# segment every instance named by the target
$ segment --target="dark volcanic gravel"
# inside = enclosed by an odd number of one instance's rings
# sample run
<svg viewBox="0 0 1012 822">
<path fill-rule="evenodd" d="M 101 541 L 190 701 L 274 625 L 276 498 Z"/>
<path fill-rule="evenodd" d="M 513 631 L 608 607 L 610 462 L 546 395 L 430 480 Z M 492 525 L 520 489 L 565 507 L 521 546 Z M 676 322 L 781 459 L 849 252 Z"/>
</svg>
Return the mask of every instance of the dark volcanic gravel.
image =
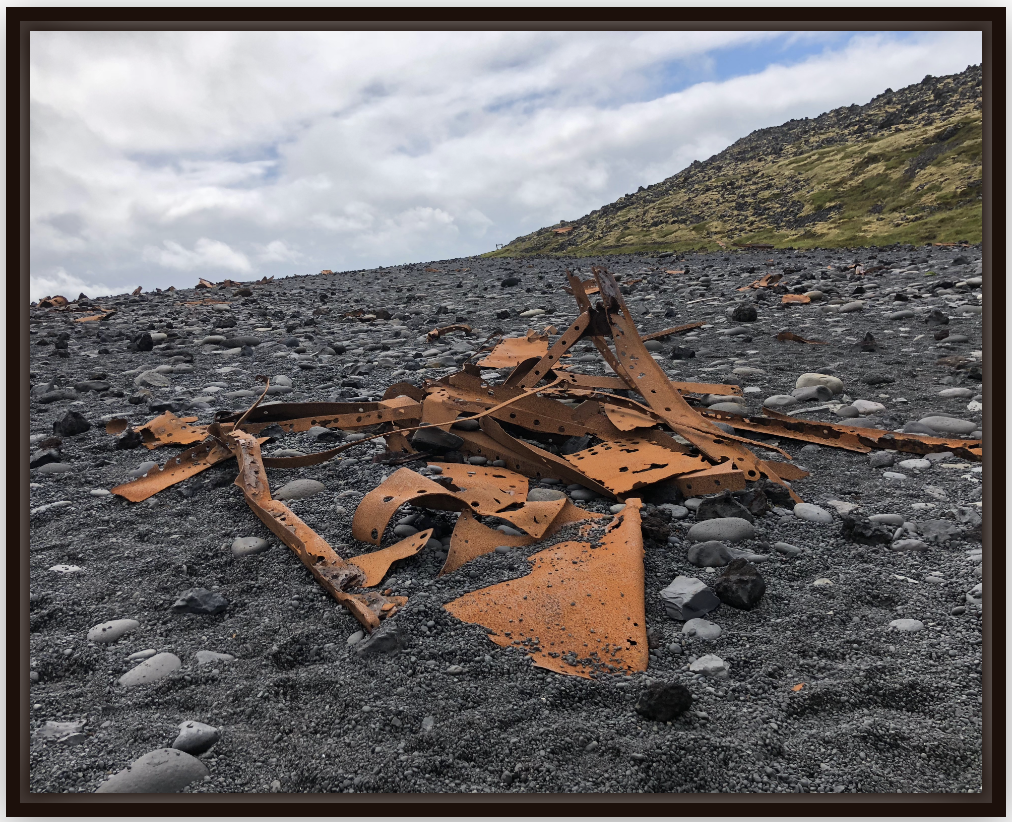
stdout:
<svg viewBox="0 0 1012 822">
<path fill-rule="evenodd" d="M 981 790 L 981 617 L 979 596 L 967 596 L 981 581 L 981 465 L 945 455 L 911 467 L 899 453 L 891 466 L 874 467 L 869 455 L 779 441 L 812 476 L 794 484 L 801 497 L 832 515 L 829 523 L 803 520 L 784 507 L 754 509 L 756 536 L 733 547 L 769 558 L 755 563 L 766 591 L 751 611 L 724 605 L 704 616 L 723 630 L 715 640 L 688 634 L 666 614 L 658 592 L 680 574 L 712 584 L 721 569 L 697 568 L 686 560 L 691 512 L 645 508 L 654 525 L 644 545 L 650 666 L 644 674 L 591 681 L 536 670 L 522 651 L 495 647 L 478 626 L 460 623 L 441 608 L 450 598 L 529 571 L 523 550 L 489 554 L 438 580 L 442 556 L 429 549 L 396 565 L 382 586 L 411 600 L 386 628 L 398 636 L 361 654 L 350 640 L 360 627 L 248 510 L 227 463 L 137 505 L 104 493 L 149 459 L 162 463 L 179 448 L 147 449 L 105 433 L 105 419 L 121 415 L 138 425 L 167 407 L 209 423 L 217 410 L 246 408 L 259 391 L 254 375 L 272 375 L 275 401 L 378 399 L 388 384 L 449 374 L 498 328 L 512 335 L 553 324 L 561 330 L 577 315 L 561 272 L 603 264 L 627 281 L 627 302 L 643 333 L 703 319 L 707 327 L 662 341 L 656 354 L 673 379 L 742 383 L 744 409 L 755 414 L 767 397 L 792 393 L 801 374 L 818 371 L 841 379 L 844 394 L 782 408 L 810 419 L 844 422 L 833 408 L 871 403 L 854 421 L 892 430 L 934 415 L 982 424 L 980 249 L 889 248 L 877 251 L 754 252 L 535 261 L 464 259 L 250 284 L 250 297 L 219 287 L 95 300 L 118 311 L 108 321 L 83 323 L 50 309 L 31 309 L 31 451 L 54 450 L 31 471 L 30 610 L 30 787 L 33 792 L 94 792 L 109 775 L 152 751 L 171 747 L 185 722 L 220 728 L 221 738 L 199 757 L 209 772 L 185 792 L 976 792 Z M 350 537 L 351 518 L 360 497 L 396 469 L 371 462 L 380 441 L 313 468 L 268 472 L 274 490 L 294 479 L 317 479 L 327 490 L 289 505 L 344 556 L 367 550 Z M 650 685 L 687 687 L 692 706 L 669 723 L 647 719 L 635 707 Z M 124 688 L 116 682 L 147 651 L 178 656 L 181 667 L 150 683 Z M 895 514 L 891 541 L 845 538 L 841 513 L 850 505 L 854 517 Z M 809 305 L 782 307 L 778 293 L 735 290 L 769 272 L 786 272 L 792 291 L 823 293 Z M 323 450 L 335 441 L 306 435 L 278 435 L 263 450 Z M 120 618 L 140 623 L 111 645 L 87 641 L 91 627 Z M 176 613 L 172 603 L 192 590 L 227 606 L 221 613 Z M 425 342 L 426 330 L 455 322 L 469 322 L 476 334 Z M 727 678 L 695 675 L 689 665 L 709 654 L 728 663 Z M 588 373 L 604 373 L 599 356 L 580 343 L 572 363 Z M 261 537 L 271 548 L 236 557 L 231 544 L 238 537 Z M 340 319 L 351 308 L 388 311 L 392 319 L 373 322 Z M 828 342 L 825 346 L 776 341 L 781 329 Z M 432 512 L 437 538 L 447 539 L 454 523 L 447 513 Z M 728 316 L 742 302 L 755 307 L 756 320 L 739 324 Z M 945 340 L 926 319 L 936 309 L 949 319 Z M 183 303 L 206 298 L 231 300 L 228 310 Z M 856 261 L 884 268 L 861 277 L 844 267 Z M 612 500 L 577 503 L 607 513 Z M 61 423 L 74 410 L 89 427 Z M 53 721 L 75 730 L 43 731 Z M 861 350 L 870 331 L 875 350 Z"/>
</svg>

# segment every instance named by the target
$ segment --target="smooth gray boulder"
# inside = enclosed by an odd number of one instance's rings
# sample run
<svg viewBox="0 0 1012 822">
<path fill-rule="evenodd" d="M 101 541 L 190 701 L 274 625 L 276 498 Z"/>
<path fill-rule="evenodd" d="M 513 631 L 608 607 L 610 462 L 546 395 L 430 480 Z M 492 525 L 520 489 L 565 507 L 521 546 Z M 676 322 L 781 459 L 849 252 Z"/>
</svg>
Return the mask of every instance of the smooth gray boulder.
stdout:
<svg viewBox="0 0 1012 822">
<path fill-rule="evenodd" d="M 706 640 L 710 640 L 718 638 L 722 633 L 720 626 L 707 620 L 700 618 L 694 618 L 685 622 L 682 629 L 682 633 L 687 636 L 694 636 L 699 639 Z"/>
<path fill-rule="evenodd" d="M 273 493 L 273 497 L 278 500 L 287 501 L 311 497 L 323 491 L 327 490 L 325 485 L 317 480 L 307 479 L 297 479 L 288 483 Z"/>
<path fill-rule="evenodd" d="M 697 567 L 719 567 L 729 564 L 732 559 L 732 554 L 728 547 L 719 541 L 710 540 L 705 542 L 696 543 L 690 546 L 687 552 L 687 559 L 689 563 Z"/>
<path fill-rule="evenodd" d="M 268 541 L 258 537 L 237 537 L 232 544 L 231 549 L 234 556 L 239 557 L 256 555 L 270 550 L 271 545 Z"/>
<path fill-rule="evenodd" d="M 727 517 L 701 521 L 696 523 L 690 528 L 687 535 L 690 542 L 704 542 L 713 540 L 718 541 L 737 542 L 755 537 L 755 527 L 745 519 L 734 517 Z"/>
<path fill-rule="evenodd" d="M 809 503 L 799 503 L 794 506 L 793 512 L 796 518 L 810 522 L 822 524 L 829 524 L 833 522 L 832 515 L 827 511 L 819 506 Z"/>
<path fill-rule="evenodd" d="M 181 660 L 172 653 L 163 652 L 143 661 L 143 662 L 121 676 L 117 683 L 124 687 L 133 687 L 138 685 L 151 684 L 164 678 L 181 667 Z"/>
<path fill-rule="evenodd" d="M 660 592 L 665 609 L 669 616 L 679 620 L 687 620 L 701 616 L 719 607 L 720 601 L 714 592 L 698 579 L 684 576 L 678 576 L 664 589 Z"/>
<path fill-rule="evenodd" d="M 221 733 L 217 728 L 195 721 L 187 721 L 180 724 L 180 732 L 171 747 L 196 756 L 207 751 L 221 739 Z"/>
<path fill-rule="evenodd" d="M 144 755 L 133 762 L 125 769 L 111 776 L 97 788 L 96 793 L 177 793 L 190 784 L 209 775 L 207 767 L 199 760 L 187 753 L 169 748 L 161 748 Z"/>
<path fill-rule="evenodd" d="M 123 636 L 132 632 L 138 628 L 140 623 L 133 619 L 116 619 L 96 625 L 89 630 L 87 637 L 88 641 L 107 644 L 115 642 Z"/>
<path fill-rule="evenodd" d="M 924 425 L 941 434 L 946 434 L 965 435 L 977 430 L 978 424 L 974 422 L 943 416 L 929 416 L 919 420 L 920 424 Z"/>
</svg>

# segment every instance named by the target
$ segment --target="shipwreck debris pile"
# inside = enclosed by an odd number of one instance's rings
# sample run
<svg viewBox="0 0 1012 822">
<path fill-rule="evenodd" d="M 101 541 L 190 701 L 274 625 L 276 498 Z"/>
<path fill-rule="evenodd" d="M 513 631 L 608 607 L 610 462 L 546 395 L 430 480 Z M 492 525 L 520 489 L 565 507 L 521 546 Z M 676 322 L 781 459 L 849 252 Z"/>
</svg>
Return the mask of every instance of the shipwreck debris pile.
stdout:
<svg viewBox="0 0 1012 822">
<path fill-rule="evenodd" d="M 645 670 L 648 658 L 643 582 L 643 534 L 658 525 L 641 518 L 641 498 L 673 503 L 682 497 L 742 491 L 726 505 L 763 505 L 764 496 L 803 502 L 791 483 L 807 476 L 780 447 L 744 436 L 753 433 L 865 453 L 878 446 L 921 455 L 943 447 L 966 459 L 981 459 L 980 440 L 951 439 L 800 420 L 767 407 L 761 417 L 703 405 L 703 398 L 740 396 L 738 385 L 671 382 L 645 343 L 698 327 L 692 323 L 645 336 L 639 334 L 615 277 L 597 266 L 590 281 L 566 274 L 579 314 L 564 332 L 553 327 L 514 338 L 490 338 L 460 371 L 422 384 L 396 383 L 376 402 L 262 403 L 271 385 L 246 413 L 221 415 L 207 427 L 168 412 L 128 432 L 125 420 L 111 421 L 107 433 L 141 440 L 149 450 L 170 444 L 188 447 L 174 458 L 111 491 L 135 503 L 232 458 L 239 465 L 236 483 L 256 516 L 298 555 L 320 585 L 371 632 L 405 605 L 407 598 L 376 591 L 393 563 L 423 551 L 433 531 L 423 530 L 373 552 L 346 559 L 271 492 L 266 470 L 315 466 L 367 441 L 383 438 L 386 464 L 427 463 L 421 472 L 402 466 L 363 498 L 354 516 L 352 537 L 380 547 L 392 517 L 402 505 L 459 513 L 441 574 L 452 573 L 471 560 L 504 546 L 533 547 L 572 525 L 580 537 L 534 550 L 530 575 L 471 592 L 445 605 L 456 618 L 485 626 L 493 643 L 522 647 L 539 667 L 577 676 Z M 301 457 L 263 457 L 260 448 L 273 431 L 305 432 L 330 428 L 359 435 L 331 449 Z M 531 499 L 527 478 L 557 478 L 618 502 L 612 520 L 581 508 L 565 497 Z M 745 608 L 761 593 L 747 556 L 735 556 L 717 585 L 720 599 Z M 569 350 L 580 340 L 591 341 L 611 370 L 607 376 L 580 374 L 569 361 Z M 668 608 L 684 616 L 701 614 L 698 594 L 675 581 L 665 598 Z M 451 333 L 473 334 L 469 325 L 457 324 L 432 330 L 430 340 Z M 483 378 L 483 369 L 510 369 L 504 381 Z M 758 458 L 750 446 L 780 453 L 785 461 Z M 778 284 L 767 275 L 746 288 L 767 288 Z M 818 344 L 785 331 L 778 340 Z M 366 321 L 375 315 L 359 309 L 344 316 Z M 482 518 L 501 521 L 510 531 L 490 527 Z"/>
</svg>

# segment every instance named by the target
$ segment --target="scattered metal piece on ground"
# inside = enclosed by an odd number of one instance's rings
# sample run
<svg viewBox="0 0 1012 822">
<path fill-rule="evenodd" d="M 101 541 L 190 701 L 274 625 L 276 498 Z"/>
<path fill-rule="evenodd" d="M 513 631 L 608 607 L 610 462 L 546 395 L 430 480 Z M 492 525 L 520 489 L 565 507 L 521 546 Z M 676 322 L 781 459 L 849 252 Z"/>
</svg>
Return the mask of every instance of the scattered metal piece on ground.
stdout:
<svg viewBox="0 0 1012 822">
<path fill-rule="evenodd" d="M 781 303 L 785 305 L 798 304 L 807 304 L 811 303 L 811 298 L 803 294 L 784 294 L 781 299 Z"/>
<path fill-rule="evenodd" d="M 810 340 L 802 337 L 792 332 L 784 330 L 780 332 L 776 335 L 776 339 L 781 342 L 790 341 L 809 344 L 822 345 L 829 344 L 819 340 Z"/>
<path fill-rule="evenodd" d="M 449 333 L 456 331 L 461 331 L 466 335 L 472 335 L 473 331 L 470 325 L 460 323 L 436 328 L 427 333 L 427 339 L 432 342 Z"/>
<path fill-rule="evenodd" d="M 447 611 L 463 621 L 478 624 L 492 631 L 488 639 L 503 647 L 515 646 L 527 652 L 537 667 L 588 679 L 594 674 L 645 671 L 648 659 L 646 628 L 642 533 L 640 523 L 640 499 L 630 499 L 600 540 L 588 542 L 563 542 L 528 557 L 534 568 L 529 575 L 474 591 L 444 605 Z"/>
</svg>

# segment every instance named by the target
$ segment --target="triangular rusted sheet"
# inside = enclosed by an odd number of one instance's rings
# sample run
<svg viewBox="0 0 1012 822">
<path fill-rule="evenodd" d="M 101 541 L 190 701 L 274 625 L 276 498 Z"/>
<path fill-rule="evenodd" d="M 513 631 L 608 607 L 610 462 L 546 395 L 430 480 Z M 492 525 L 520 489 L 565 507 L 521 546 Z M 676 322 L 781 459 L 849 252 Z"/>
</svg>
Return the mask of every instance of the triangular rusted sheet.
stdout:
<svg viewBox="0 0 1012 822">
<path fill-rule="evenodd" d="M 458 518 L 451 537 L 450 549 L 439 575 L 441 576 L 456 570 L 466 563 L 477 557 L 490 553 L 500 546 L 514 547 L 531 545 L 536 539 L 527 535 L 516 536 L 507 534 L 479 523 L 469 510 L 463 510 Z"/>
<path fill-rule="evenodd" d="M 379 584 L 387 573 L 393 562 L 415 555 L 422 549 L 432 536 L 434 530 L 430 528 L 404 539 L 392 546 L 356 557 L 349 558 L 347 562 L 354 564 L 365 573 L 365 579 L 359 587 L 373 587 Z"/>
<path fill-rule="evenodd" d="M 484 512 L 500 511 L 511 505 L 526 502 L 529 484 L 525 476 L 505 468 L 480 466 L 467 464 L 432 462 L 428 466 L 440 467 L 442 477 L 449 477 L 458 489 L 457 495 L 463 498 L 476 510 Z"/>
<path fill-rule="evenodd" d="M 527 651 L 536 666 L 587 679 L 594 673 L 646 671 L 648 656 L 645 616 L 643 549 L 638 498 L 628 502 L 599 543 L 567 542 L 542 550 L 529 558 L 534 565 L 531 574 L 467 594 L 443 606 L 460 620 L 478 624 L 493 631 L 488 637 L 499 646 L 517 646 Z"/>
</svg>

